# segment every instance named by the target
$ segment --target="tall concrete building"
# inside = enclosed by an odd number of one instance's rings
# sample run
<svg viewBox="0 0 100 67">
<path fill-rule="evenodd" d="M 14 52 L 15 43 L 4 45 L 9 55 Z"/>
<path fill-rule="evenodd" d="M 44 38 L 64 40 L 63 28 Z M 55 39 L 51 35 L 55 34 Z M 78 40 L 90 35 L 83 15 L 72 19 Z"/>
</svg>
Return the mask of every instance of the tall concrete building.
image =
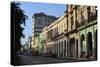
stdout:
<svg viewBox="0 0 100 67">
<path fill-rule="evenodd" d="M 58 19 L 54 16 L 47 15 L 41 12 L 42 13 L 35 13 L 32 18 L 33 19 L 32 23 L 33 21 L 32 28 L 32 47 L 34 48 L 36 46 L 35 43 L 35 39 L 38 35 L 39 37 L 39 35 L 45 26 L 47 26 L 53 22 L 54 21 Z"/>
</svg>

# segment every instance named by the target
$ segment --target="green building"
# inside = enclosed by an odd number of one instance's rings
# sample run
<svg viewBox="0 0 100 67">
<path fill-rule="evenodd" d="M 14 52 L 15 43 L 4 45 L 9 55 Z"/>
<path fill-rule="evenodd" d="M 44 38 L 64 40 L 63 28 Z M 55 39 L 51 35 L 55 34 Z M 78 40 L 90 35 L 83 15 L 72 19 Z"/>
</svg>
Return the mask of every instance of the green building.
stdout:
<svg viewBox="0 0 100 67">
<path fill-rule="evenodd" d="M 78 50 L 80 50 L 80 57 L 83 58 L 95 58 L 93 57 L 98 58 L 96 57 L 97 55 L 97 11 L 95 10 L 94 12 L 89 10 L 91 10 L 91 7 L 88 7 L 87 15 L 87 19 L 83 19 L 86 17 L 82 17 L 81 23 L 79 29 L 78 27 L 79 33 L 80 40 L 79 38 L 80 42 L 80 47 L 82 47 Z"/>
<path fill-rule="evenodd" d="M 36 46 L 35 45 L 36 48 L 35 49 L 38 53 L 40 55 L 44 53 L 44 47 L 45 39 L 46 39 L 44 34 L 43 33 L 42 31 L 39 36 L 37 36 L 35 40 Z"/>
</svg>

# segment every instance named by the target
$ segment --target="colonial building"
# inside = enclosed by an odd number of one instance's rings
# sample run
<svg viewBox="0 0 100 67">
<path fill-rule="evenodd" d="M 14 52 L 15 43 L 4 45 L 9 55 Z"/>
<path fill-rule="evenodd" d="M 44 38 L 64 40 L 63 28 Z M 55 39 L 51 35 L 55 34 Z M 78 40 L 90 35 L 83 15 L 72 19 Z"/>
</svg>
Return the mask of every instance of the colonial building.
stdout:
<svg viewBox="0 0 100 67">
<path fill-rule="evenodd" d="M 51 54 L 57 56 L 55 57 L 63 58 L 80 59 L 80 58 L 87 59 L 97 59 L 97 13 L 96 6 L 89 6 L 81 5 L 83 6 L 77 5 L 67 5 L 66 11 L 65 11 L 63 16 L 62 16 L 58 19 L 50 24 L 51 25 L 46 26 L 37 38 L 39 44 L 37 45 L 41 46 L 41 53 L 48 54 L 46 53 Z"/>
<path fill-rule="evenodd" d="M 66 14 L 66 12 L 64 15 L 54 22 L 48 26 L 47 38 L 46 41 L 47 39 L 46 43 L 47 42 L 46 46 L 47 44 L 47 49 L 48 53 L 55 54 L 58 56 L 56 57 L 62 57 L 66 56 L 66 52 L 65 51 L 67 50 L 64 50 L 68 48 L 66 48 L 66 44 L 65 44 L 67 39 L 66 38 L 64 34 L 64 30 L 65 31 L 67 27 L 66 28 L 67 25 L 66 20 L 66 16 L 65 18 Z"/>
<path fill-rule="evenodd" d="M 79 38 L 80 43 L 79 54 L 81 58 L 87 58 L 85 57 L 90 58 L 94 58 L 95 57 L 96 59 L 97 55 L 97 13 L 96 6 L 80 6 L 76 9 L 78 9 L 78 12 L 77 19 L 79 23 L 78 32 L 79 30 L 79 34 L 80 40 Z"/>
<path fill-rule="evenodd" d="M 36 46 L 35 51 L 37 50 L 39 53 L 39 55 L 42 54 L 46 53 L 47 50 L 45 49 L 48 48 L 44 45 L 46 45 L 47 33 L 47 27 L 45 27 L 38 37 L 37 36 L 35 40 L 36 44 L 35 42 Z"/>
<path fill-rule="evenodd" d="M 63 16 L 62 16 L 57 20 L 51 24 L 46 28 L 48 28 L 47 37 L 46 41 L 47 40 L 46 42 L 48 43 L 46 44 L 47 46 L 47 53 L 57 54 L 56 55 L 58 56 L 56 57 L 65 58 L 77 58 L 78 56 L 78 48 L 79 40 L 78 42 L 79 36 L 79 34 L 77 30 L 76 21 L 76 6 L 72 8 L 74 9 L 72 11 L 71 8 L 73 6 L 69 5 L 68 4 L 67 11 L 66 10 Z"/>
<path fill-rule="evenodd" d="M 41 12 L 42 13 L 35 13 L 32 18 L 33 19 L 32 30 L 32 47 L 35 48 L 37 46 L 35 42 L 37 39 L 36 37 L 39 36 L 39 35 L 42 31 L 44 27 L 49 25 L 51 23 L 57 19 L 55 16 L 53 16 L 47 15 Z"/>
<path fill-rule="evenodd" d="M 45 28 L 47 33 L 44 34 L 47 35 L 43 37 L 47 38 L 45 40 L 45 53 L 55 54 L 58 56 L 56 57 L 63 58 L 70 58 L 74 59 L 81 58 L 91 58 L 96 59 L 97 55 L 97 13 L 96 6 L 89 6 L 81 5 L 83 6 L 75 5 L 68 5 L 66 10 L 63 16 L 62 16 L 57 20 L 55 21 Z M 43 30 L 42 32 L 44 32 Z"/>
</svg>

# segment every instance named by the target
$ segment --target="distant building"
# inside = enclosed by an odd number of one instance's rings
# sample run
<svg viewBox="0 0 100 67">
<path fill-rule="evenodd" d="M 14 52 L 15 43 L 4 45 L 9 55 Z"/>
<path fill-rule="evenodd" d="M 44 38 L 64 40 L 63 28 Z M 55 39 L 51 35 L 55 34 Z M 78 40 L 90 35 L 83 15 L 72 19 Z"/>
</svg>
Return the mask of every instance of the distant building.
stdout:
<svg viewBox="0 0 100 67">
<path fill-rule="evenodd" d="M 47 15 L 41 12 L 42 13 L 35 13 L 32 18 L 33 19 L 32 23 L 33 21 L 32 28 L 32 47 L 34 48 L 36 46 L 35 43 L 35 39 L 38 35 L 39 37 L 39 35 L 42 31 L 44 27 L 49 25 L 50 24 L 54 21 L 58 19 L 54 16 Z"/>
<path fill-rule="evenodd" d="M 28 38 L 28 42 L 30 49 L 31 47 L 32 37 L 30 35 Z"/>
<path fill-rule="evenodd" d="M 47 37 L 46 39 L 47 34 L 45 33 L 47 33 L 46 28 L 47 27 L 45 27 L 42 32 L 41 32 L 39 36 L 36 37 L 35 42 L 35 46 L 36 44 L 35 51 L 36 49 L 39 53 L 40 54 L 44 54 L 46 52 L 45 48 L 46 50 L 45 43 L 46 45 L 46 41 Z"/>
</svg>

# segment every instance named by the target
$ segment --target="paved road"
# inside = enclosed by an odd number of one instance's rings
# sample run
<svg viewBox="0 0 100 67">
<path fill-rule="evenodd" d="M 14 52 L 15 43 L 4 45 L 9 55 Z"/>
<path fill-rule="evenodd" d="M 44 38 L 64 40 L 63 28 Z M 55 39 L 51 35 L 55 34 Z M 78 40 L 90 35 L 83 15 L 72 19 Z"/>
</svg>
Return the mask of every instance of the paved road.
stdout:
<svg viewBox="0 0 100 67">
<path fill-rule="evenodd" d="M 54 63 L 58 63 L 67 62 L 71 62 L 80 61 L 78 60 L 66 59 L 56 58 L 47 57 L 39 56 L 29 56 L 19 55 L 20 59 L 20 65 L 30 65 L 39 64 L 43 64 Z"/>
</svg>

